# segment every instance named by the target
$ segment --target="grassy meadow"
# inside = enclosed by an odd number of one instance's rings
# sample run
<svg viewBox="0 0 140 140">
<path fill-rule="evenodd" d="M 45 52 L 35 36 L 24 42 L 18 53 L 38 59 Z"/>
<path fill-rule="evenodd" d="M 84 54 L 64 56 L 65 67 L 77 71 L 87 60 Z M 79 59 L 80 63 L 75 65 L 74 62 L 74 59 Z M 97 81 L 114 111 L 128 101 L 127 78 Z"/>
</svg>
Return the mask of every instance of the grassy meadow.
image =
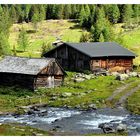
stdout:
<svg viewBox="0 0 140 140">
<path fill-rule="evenodd" d="M 109 104 L 104 101 L 113 94 L 111 93 L 116 90 L 119 87 L 131 82 L 135 81 L 131 86 L 130 88 L 134 88 L 136 86 L 140 83 L 140 80 L 136 78 L 130 78 L 123 82 L 117 80 L 116 81 L 114 76 L 100 76 L 94 79 L 88 80 L 78 83 L 76 83 L 71 79 L 75 73 L 71 72 L 66 72 L 69 74 L 66 78 L 63 86 L 50 89 L 41 88 L 34 92 L 23 89 L 22 89 L 15 87 L 7 87 L 9 88 L 0 87 L 0 111 L 4 113 L 9 112 L 17 112 L 19 106 L 24 106 L 36 104 L 47 104 L 50 106 L 59 107 L 57 106 L 62 107 L 66 106 L 72 108 L 79 107 L 85 109 L 87 109 L 90 104 L 95 104 L 98 108 L 102 107 L 111 106 L 111 108 L 114 104 L 115 103 Z M 124 95 L 129 89 L 129 88 L 124 91 L 119 95 Z M 121 96 L 117 97 L 116 95 L 115 102 L 118 101 Z M 71 95 L 69 96 L 65 96 L 64 94 L 66 93 L 71 93 Z M 137 102 L 139 102 L 138 100 L 137 98 Z"/>
<path fill-rule="evenodd" d="M 136 65 L 140 65 L 140 28 L 138 28 L 131 31 L 127 32 L 124 32 L 124 34 L 123 38 L 124 42 L 126 45 L 125 47 L 132 51 L 138 55 L 139 56 L 134 59 L 134 64 Z"/>
<path fill-rule="evenodd" d="M 31 23 L 15 24 L 11 27 L 10 32 L 9 42 L 12 50 L 14 44 L 16 47 L 18 51 L 18 48 L 17 41 L 20 30 L 22 27 L 23 26 L 28 33 L 29 40 L 30 44 L 26 51 L 21 53 L 19 51 L 18 54 L 20 56 L 25 56 L 40 57 L 41 51 L 41 47 L 44 41 L 46 43 L 51 43 L 56 40 L 56 37 L 58 37 L 62 39 L 63 41 L 72 42 L 79 42 L 81 35 L 84 30 L 80 28 L 78 24 L 76 22 L 67 20 L 46 20 L 48 21 L 43 21 L 38 23 L 37 26 L 37 32 L 30 32 L 35 29 L 34 28 L 33 24 Z"/>
</svg>

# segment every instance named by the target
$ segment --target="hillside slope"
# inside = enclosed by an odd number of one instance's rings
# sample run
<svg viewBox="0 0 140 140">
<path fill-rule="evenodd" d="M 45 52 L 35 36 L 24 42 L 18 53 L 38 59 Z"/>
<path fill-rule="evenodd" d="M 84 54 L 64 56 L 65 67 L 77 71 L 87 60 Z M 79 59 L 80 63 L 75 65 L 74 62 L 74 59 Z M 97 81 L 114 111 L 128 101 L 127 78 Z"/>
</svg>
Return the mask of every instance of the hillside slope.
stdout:
<svg viewBox="0 0 140 140">
<path fill-rule="evenodd" d="M 43 21 L 38 23 L 37 26 L 37 32 L 34 33 L 34 28 L 32 23 L 15 24 L 11 27 L 10 32 L 9 42 L 12 48 L 14 44 L 18 49 L 17 41 L 20 30 L 22 26 L 25 28 L 28 33 L 30 44 L 25 53 L 18 53 L 18 55 L 25 56 L 29 56 L 40 57 L 41 47 L 43 42 L 47 43 L 51 43 L 56 40 L 56 37 L 58 37 L 62 39 L 63 41 L 72 42 L 79 42 L 80 38 L 81 35 L 84 30 L 79 27 L 78 23 L 74 22 L 76 21 L 64 20 L 46 20 L 48 21 Z"/>
</svg>

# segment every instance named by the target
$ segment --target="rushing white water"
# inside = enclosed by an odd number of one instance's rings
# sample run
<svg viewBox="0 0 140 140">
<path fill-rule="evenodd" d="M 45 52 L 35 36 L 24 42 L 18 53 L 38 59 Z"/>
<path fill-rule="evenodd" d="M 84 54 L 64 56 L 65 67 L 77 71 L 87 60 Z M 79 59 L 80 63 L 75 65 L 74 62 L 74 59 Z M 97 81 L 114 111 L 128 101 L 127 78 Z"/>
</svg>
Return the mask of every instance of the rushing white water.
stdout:
<svg viewBox="0 0 140 140">
<path fill-rule="evenodd" d="M 91 116 L 89 120 L 83 120 L 85 119 L 81 120 L 79 120 L 81 121 L 77 123 L 82 124 L 86 126 L 86 129 L 97 129 L 99 124 L 104 123 L 109 123 L 107 122 L 118 120 L 115 122 L 120 123 L 121 123 L 121 121 L 125 119 L 126 117 L 127 119 L 127 114 L 125 117 L 119 116 L 109 116 L 100 114 L 96 115 L 96 113 L 91 113 Z"/>
<path fill-rule="evenodd" d="M 25 123 L 30 124 L 35 124 L 39 122 L 43 122 L 49 124 L 50 124 L 56 120 L 59 120 L 63 118 L 70 117 L 77 114 L 79 114 L 82 112 L 75 110 L 69 110 L 61 108 L 48 108 L 47 113 L 47 115 L 42 117 L 38 116 L 38 114 L 34 115 L 22 115 L 18 117 L 15 117 L 11 115 L 3 116 L 5 117 L 0 117 L 0 121 L 1 123 L 8 122 L 10 123 L 11 122 Z"/>
<path fill-rule="evenodd" d="M 59 131 L 62 132 L 69 132 L 83 134 L 91 133 L 94 131 L 100 131 L 101 133 L 101 129 L 98 128 L 98 125 L 102 123 L 109 122 L 113 121 L 113 123 L 123 123 L 127 124 L 129 131 L 129 135 L 140 135 L 140 116 L 135 116 L 131 115 L 127 112 L 121 109 L 102 109 L 95 111 L 82 111 L 69 109 L 63 108 L 56 108 L 50 107 L 48 108 L 41 108 L 41 112 L 36 112 L 35 114 L 29 115 L 22 115 L 17 117 L 11 116 L 13 115 L 0 116 L 0 123 L 12 123 L 16 122 L 19 123 L 23 123 L 27 125 L 30 125 L 34 127 L 43 129 L 44 130 L 51 130 L 57 126 L 59 126 Z M 42 115 L 42 111 L 43 112 L 46 111 L 47 113 Z"/>
</svg>

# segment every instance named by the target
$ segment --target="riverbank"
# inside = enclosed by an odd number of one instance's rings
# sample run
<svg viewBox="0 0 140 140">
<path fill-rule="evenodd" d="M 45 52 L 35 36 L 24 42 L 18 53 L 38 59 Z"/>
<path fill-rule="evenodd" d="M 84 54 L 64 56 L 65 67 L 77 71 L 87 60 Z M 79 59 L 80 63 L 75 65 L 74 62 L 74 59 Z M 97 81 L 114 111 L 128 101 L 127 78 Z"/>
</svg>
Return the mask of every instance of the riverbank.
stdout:
<svg viewBox="0 0 140 140">
<path fill-rule="evenodd" d="M 0 87 L 0 114 L 11 112 L 17 112 L 21 106 L 26 106 L 38 104 L 46 104 L 47 106 L 60 107 L 75 108 L 79 109 L 88 110 L 106 107 L 114 107 L 114 104 L 118 102 L 120 98 L 124 95 L 129 91 L 135 87 L 140 83 L 140 78 L 132 77 L 124 81 L 120 81 L 115 79 L 115 76 L 98 76 L 88 80 L 88 79 L 82 82 L 75 82 L 72 80 L 73 76 L 77 73 L 72 72 L 68 72 L 68 75 L 65 80 L 64 85 L 60 87 L 56 87 L 52 89 L 38 89 L 37 91 L 33 92 L 28 90 L 22 89 L 15 87 Z M 128 106 L 133 103 L 133 108 L 135 108 L 135 103 L 136 105 L 139 103 L 138 99 L 133 96 L 132 94 L 131 99 L 129 96 L 126 106 L 129 105 Z M 110 97 L 111 97 L 114 91 L 122 91 L 109 102 L 105 101 Z M 120 87 L 125 87 L 128 83 L 128 87 L 122 90 L 120 90 Z M 139 109 L 137 112 L 134 112 L 138 114 L 140 111 Z M 133 111 L 130 107 L 128 109 L 133 112 Z M 133 94 L 135 95 L 136 94 L 137 96 L 137 92 Z"/>
<path fill-rule="evenodd" d="M 0 124 L 0 136 L 44 136 L 53 135 L 45 131 L 30 127 L 31 126 L 26 126 L 22 124 L 14 123 L 11 123 L 7 124 Z"/>
</svg>

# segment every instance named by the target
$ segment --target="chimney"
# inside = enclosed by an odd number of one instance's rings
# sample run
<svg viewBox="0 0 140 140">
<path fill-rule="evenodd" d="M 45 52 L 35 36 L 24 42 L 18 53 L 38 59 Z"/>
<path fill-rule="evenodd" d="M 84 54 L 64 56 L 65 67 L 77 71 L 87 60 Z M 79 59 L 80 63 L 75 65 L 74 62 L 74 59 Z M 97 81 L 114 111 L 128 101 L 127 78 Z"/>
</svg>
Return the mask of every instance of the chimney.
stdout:
<svg viewBox="0 0 140 140">
<path fill-rule="evenodd" d="M 52 45 L 57 47 L 63 44 L 63 41 L 61 39 L 57 37 L 56 39 L 57 40 L 53 42 Z"/>
</svg>

